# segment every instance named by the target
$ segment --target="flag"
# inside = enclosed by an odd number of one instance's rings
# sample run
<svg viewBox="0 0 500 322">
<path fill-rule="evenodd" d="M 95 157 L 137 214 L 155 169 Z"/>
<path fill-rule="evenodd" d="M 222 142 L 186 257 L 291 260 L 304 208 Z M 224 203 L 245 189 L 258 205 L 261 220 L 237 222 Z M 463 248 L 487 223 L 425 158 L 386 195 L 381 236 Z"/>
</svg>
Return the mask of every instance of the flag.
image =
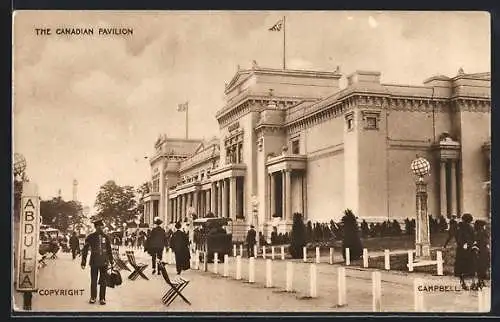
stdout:
<svg viewBox="0 0 500 322">
<path fill-rule="evenodd" d="M 280 19 L 275 25 L 270 28 L 269 27 L 269 31 L 279 31 L 277 32 L 281 31 L 281 30 L 283 26 L 283 19 Z"/>
<path fill-rule="evenodd" d="M 188 108 L 188 102 L 184 102 L 186 103 L 178 104 L 178 106 L 177 111 L 182 112 L 187 110 Z"/>
</svg>

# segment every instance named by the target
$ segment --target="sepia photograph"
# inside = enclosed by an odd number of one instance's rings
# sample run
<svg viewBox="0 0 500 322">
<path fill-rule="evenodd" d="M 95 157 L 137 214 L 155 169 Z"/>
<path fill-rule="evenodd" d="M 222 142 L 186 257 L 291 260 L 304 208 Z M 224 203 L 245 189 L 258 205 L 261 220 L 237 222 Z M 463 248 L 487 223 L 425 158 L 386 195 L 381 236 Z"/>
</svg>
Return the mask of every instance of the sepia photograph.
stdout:
<svg viewBox="0 0 500 322">
<path fill-rule="evenodd" d="M 170 315 L 184 313 L 329 313 L 467 313 L 484 314 L 491 311 L 491 17 L 487 11 L 94 11 L 20 10 L 13 12 L 12 53 L 12 313 L 152 313 Z"/>
</svg>

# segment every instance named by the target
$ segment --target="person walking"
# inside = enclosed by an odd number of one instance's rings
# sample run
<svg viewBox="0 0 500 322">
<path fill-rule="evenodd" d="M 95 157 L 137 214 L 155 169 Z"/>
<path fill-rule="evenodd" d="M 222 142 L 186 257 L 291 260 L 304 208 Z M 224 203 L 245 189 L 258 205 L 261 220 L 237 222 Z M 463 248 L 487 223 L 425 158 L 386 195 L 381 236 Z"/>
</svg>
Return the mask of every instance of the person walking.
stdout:
<svg viewBox="0 0 500 322">
<path fill-rule="evenodd" d="M 166 244 L 166 233 L 164 229 L 160 226 L 163 222 L 159 217 L 155 217 L 154 220 L 155 227 L 152 230 L 147 242 L 147 252 L 151 255 L 152 259 L 152 270 L 153 268 L 152 274 L 156 273 L 156 263 L 157 259 L 161 261 L 163 254 L 163 250 Z M 158 270 L 156 274 L 160 275 L 160 270 Z"/>
<path fill-rule="evenodd" d="M 474 243 L 473 247 L 475 263 L 475 271 L 478 281 L 472 285 L 471 284 L 471 289 L 479 289 L 485 286 L 484 280 L 488 278 L 488 273 L 490 266 L 490 237 L 488 232 L 486 229 L 486 222 L 482 220 L 476 220 L 474 224 Z"/>
<path fill-rule="evenodd" d="M 449 242 L 454 239 L 457 231 L 457 225 L 456 216 L 454 215 L 452 215 L 449 223 L 448 234 L 448 236 L 443 246 L 443 248 L 446 248 Z"/>
<path fill-rule="evenodd" d="M 178 221 L 175 225 L 176 231 L 172 235 L 170 241 L 170 247 L 175 254 L 176 268 L 177 274 L 180 275 L 183 270 L 188 270 L 190 267 L 190 259 L 191 259 L 189 247 L 189 238 L 187 234 L 181 230 L 181 225 Z"/>
<path fill-rule="evenodd" d="M 106 304 L 106 272 L 107 268 L 113 265 L 113 258 L 111 248 L 111 243 L 110 239 L 103 231 L 104 225 L 102 219 L 94 218 L 93 222 L 95 227 L 95 231 L 87 236 L 82 252 L 81 268 L 85 270 L 88 252 L 90 250 L 91 252 L 89 264 L 90 268 L 91 282 L 91 296 L 89 301 L 90 305 L 96 302 L 97 292 L 97 283 L 99 282 L 100 287 L 99 294 L 99 302 L 102 306 Z"/>
<path fill-rule="evenodd" d="M 69 244 L 71 251 L 73 260 L 75 259 L 77 255 L 80 251 L 79 239 L 78 238 L 75 231 L 73 231 L 72 235 L 69 240 Z"/>
<path fill-rule="evenodd" d="M 474 260 L 474 254 L 472 249 L 474 242 L 474 231 L 471 223 L 473 219 L 471 214 L 466 213 L 462 216 L 461 221 L 457 226 L 456 237 L 456 252 L 454 268 L 455 276 L 460 278 L 461 285 L 464 290 L 468 290 L 469 288 L 466 283 L 465 279 L 468 277 L 475 277 Z"/>
<path fill-rule="evenodd" d="M 249 258 L 251 257 L 255 257 L 254 251 L 254 247 L 256 243 L 256 232 L 253 225 L 251 225 L 249 230 L 248 230 L 246 238 L 247 248 L 247 253 Z"/>
</svg>

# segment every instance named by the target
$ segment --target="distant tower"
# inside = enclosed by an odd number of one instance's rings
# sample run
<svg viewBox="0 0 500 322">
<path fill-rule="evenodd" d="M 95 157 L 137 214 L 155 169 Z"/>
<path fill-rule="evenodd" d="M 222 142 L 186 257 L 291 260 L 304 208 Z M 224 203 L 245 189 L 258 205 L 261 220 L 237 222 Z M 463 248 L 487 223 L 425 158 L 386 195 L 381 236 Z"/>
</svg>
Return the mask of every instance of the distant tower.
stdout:
<svg viewBox="0 0 500 322">
<path fill-rule="evenodd" d="M 62 198 L 62 192 L 60 188 L 58 191 L 58 198 Z"/>
<path fill-rule="evenodd" d="M 77 201 L 78 200 L 77 197 L 77 191 L 78 183 L 76 179 L 74 179 L 73 182 L 73 201 Z"/>
</svg>

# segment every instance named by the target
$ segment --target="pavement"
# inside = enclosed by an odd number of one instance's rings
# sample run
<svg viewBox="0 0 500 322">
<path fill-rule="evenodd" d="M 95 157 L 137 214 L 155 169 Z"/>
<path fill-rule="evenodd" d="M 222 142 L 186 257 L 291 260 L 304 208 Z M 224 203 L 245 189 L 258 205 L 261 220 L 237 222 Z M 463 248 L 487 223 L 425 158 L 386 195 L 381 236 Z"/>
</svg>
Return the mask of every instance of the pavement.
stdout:
<svg viewBox="0 0 500 322">
<path fill-rule="evenodd" d="M 162 304 L 161 297 L 168 288 L 162 277 L 152 274 L 150 257 L 142 251 L 135 250 L 137 260 L 149 264 L 145 272 L 151 280 L 145 280 L 140 277 L 136 281 L 127 280 L 127 271 L 122 271 L 123 285 L 107 290 L 107 305 L 88 304 L 90 277 L 90 269 L 81 270 L 79 257 L 73 261 L 70 254 L 60 253 L 58 259 L 48 261 L 48 265 L 39 271 L 39 293 L 34 294 L 32 311 L 45 312 L 219 312 L 354 312 L 372 312 L 372 273 L 376 269 L 366 269 L 338 264 L 329 265 L 327 259 L 315 265 L 317 272 L 317 297 L 309 298 L 310 279 L 309 274 L 311 263 L 305 263 L 301 260 L 293 260 L 293 292 L 285 292 L 286 270 L 286 260 L 276 259 L 272 262 L 272 288 L 266 288 L 266 260 L 259 258 L 255 260 L 255 283 L 248 283 L 249 259 L 242 258 L 242 280 L 235 280 L 236 268 L 234 257 L 229 257 L 228 266 L 228 277 L 222 277 L 224 263 L 218 263 L 218 274 L 213 273 L 214 264 L 209 263 L 207 271 L 193 269 L 183 272 L 182 276 L 191 281 L 183 292 L 193 305 L 188 305 L 178 298 L 168 307 Z M 447 286 L 447 291 L 423 291 L 419 292 L 423 299 L 423 312 L 478 312 L 478 292 L 457 290 L 459 286 L 457 279 L 446 276 L 433 276 L 428 274 L 387 271 L 378 270 L 381 274 L 381 306 L 383 312 L 414 312 L 414 278 L 422 279 L 421 287 L 437 286 Z M 338 307 L 338 289 L 337 276 L 339 267 L 346 267 L 347 306 Z M 48 291 L 57 289 L 71 290 L 81 290 L 78 295 L 41 295 Z M 14 293 L 14 304 L 16 308 L 22 307 L 22 299 L 19 293 Z M 170 276 L 175 276 L 175 265 L 168 265 L 167 270 Z"/>
</svg>

